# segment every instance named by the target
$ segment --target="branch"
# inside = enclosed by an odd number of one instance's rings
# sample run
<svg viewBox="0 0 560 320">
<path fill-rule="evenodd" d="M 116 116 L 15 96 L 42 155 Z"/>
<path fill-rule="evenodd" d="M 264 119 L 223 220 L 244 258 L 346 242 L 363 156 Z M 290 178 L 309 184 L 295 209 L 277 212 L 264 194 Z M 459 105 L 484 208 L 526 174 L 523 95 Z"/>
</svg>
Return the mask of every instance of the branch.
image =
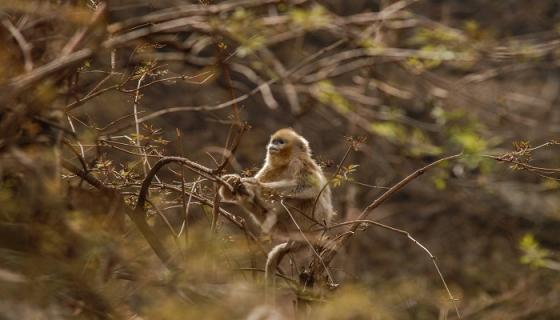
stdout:
<svg viewBox="0 0 560 320">
<path fill-rule="evenodd" d="M 429 164 L 420 169 L 419 169 L 403 179 L 384 193 L 378 198 L 364 209 L 358 218 L 358 220 L 366 219 L 367 215 L 376 208 L 388 199 L 394 194 L 399 191 L 410 182 L 426 172 L 428 170 L 438 165 L 443 162 L 459 158 L 463 156 L 463 151 L 461 153 L 443 158 Z M 352 227 L 352 231 L 356 231 L 359 225 L 359 223 Z"/>
<path fill-rule="evenodd" d="M 225 148 L 224 151 L 224 157 L 221 164 L 215 169 L 212 171 L 216 174 L 220 174 L 230 161 L 231 157 L 234 155 L 237 150 L 238 146 L 240 145 L 241 139 L 245 132 L 249 129 L 249 125 L 245 123 L 241 123 L 239 127 L 239 131 L 235 137 L 230 150 L 228 152 Z"/>
<path fill-rule="evenodd" d="M 28 42 L 27 42 L 25 38 L 17 28 L 11 23 L 9 19 L 3 19 L 2 23 L 9 31 L 12 35 L 18 44 L 22 52 L 24 60 L 24 68 L 26 72 L 32 71 L 33 67 L 33 63 L 31 53 L 32 45 Z"/>
<path fill-rule="evenodd" d="M 354 146 L 350 145 L 339 163 L 335 172 L 331 177 L 323 186 L 315 198 L 314 203 L 312 209 L 311 216 L 314 220 L 315 216 L 315 212 L 319 199 L 321 195 L 324 191 L 330 184 L 336 178 L 340 172 L 342 168 L 344 163 L 349 155 L 353 147 Z"/>
<path fill-rule="evenodd" d="M 411 241 L 416 245 L 422 249 L 430 258 L 447 293 L 449 298 L 453 305 L 456 313 L 459 319 L 462 319 L 456 302 L 458 299 L 454 298 L 440 269 L 436 261 L 436 257 L 431 253 L 428 248 L 418 241 L 407 231 L 389 226 L 376 221 L 370 220 L 354 220 L 337 224 L 330 227 L 327 229 L 331 229 L 351 224 L 353 225 L 358 224 L 369 224 L 377 226 L 385 229 L 391 231 L 398 233 L 404 236 Z"/>
<path fill-rule="evenodd" d="M 45 78 L 61 70 L 79 63 L 93 55 L 93 49 L 85 48 L 68 55 L 59 58 L 35 69 L 31 72 L 24 74 L 13 79 L 6 87 L 0 91 L 5 92 L 5 94 L 0 95 L 0 100 L 7 99 L 16 96 L 23 91 Z"/>
<path fill-rule="evenodd" d="M 245 230 L 245 221 L 237 216 L 227 211 L 220 207 L 219 209 L 220 213 L 227 219 L 234 224 L 239 228 Z M 207 206 L 213 209 L 213 204 L 211 200 L 207 199 L 200 195 L 194 192 L 189 191 L 185 191 L 186 194 L 196 200 L 202 204 Z M 177 187 L 172 185 L 162 183 L 156 185 L 163 188 L 175 191 L 179 193 L 183 192 L 181 187 Z"/>
<path fill-rule="evenodd" d="M 121 193 L 117 190 L 106 186 L 94 176 L 91 173 L 83 171 L 66 160 L 62 160 L 62 166 L 67 170 L 79 176 L 93 186 L 101 191 L 105 196 L 118 198 L 121 206 L 125 211 L 125 213 L 129 216 L 155 253 L 168 269 L 175 271 L 179 269 L 173 262 L 170 254 L 156 236 L 147 223 L 145 219 L 145 214 L 140 214 L 136 211 L 132 211 L 126 204 Z M 142 208 L 142 213 L 143 213 L 143 206 Z"/>
<path fill-rule="evenodd" d="M 521 162 L 514 159 L 509 159 L 505 157 L 501 156 L 483 155 L 482 156 L 482 157 L 495 160 L 495 161 L 502 162 L 506 162 L 520 167 L 526 170 L 545 174 L 560 174 L 560 168 L 551 168 L 539 167 L 531 165 L 527 163 Z"/>
<path fill-rule="evenodd" d="M 170 113 L 196 111 L 216 111 L 241 102 L 248 99 L 248 98 L 257 93 L 263 88 L 271 85 L 290 76 L 303 67 L 308 63 L 321 55 L 338 47 L 347 41 L 343 39 L 337 41 L 330 45 L 318 51 L 304 59 L 299 63 L 284 74 L 283 77 L 275 77 L 256 87 L 249 92 L 234 99 L 215 105 L 169 107 L 158 111 L 153 112 L 139 119 L 139 123 L 141 123 Z"/>
<path fill-rule="evenodd" d="M 356 232 L 361 224 L 361 222 L 355 222 L 349 230 L 336 241 L 331 241 L 330 245 L 321 253 L 322 261 L 315 258 L 310 264 L 307 270 L 303 271 L 301 278 L 303 279 L 304 285 L 311 286 L 323 270 L 323 262 L 327 266 L 331 263 L 336 254 Z M 364 209 L 356 221 L 364 220 L 367 218 L 368 214 L 409 183 L 430 169 L 443 162 L 461 157 L 463 153 L 443 158 L 429 164 L 407 176 L 384 193 Z"/>
<path fill-rule="evenodd" d="M 83 40 L 92 30 L 94 26 L 98 23 L 101 17 L 103 17 L 106 11 L 107 7 L 105 3 L 101 2 L 96 6 L 95 11 L 87 25 L 79 29 L 72 37 L 62 50 L 61 56 L 64 56 L 69 54 L 75 50 L 76 48 Z"/>
<path fill-rule="evenodd" d="M 148 191 L 152 181 L 158 171 L 166 165 L 172 163 L 179 163 L 184 165 L 190 170 L 197 174 L 205 177 L 212 181 L 222 184 L 230 190 L 234 190 L 231 186 L 220 178 L 215 176 L 213 170 L 199 164 L 188 159 L 181 157 L 164 157 L 157 162 L 148 173 L 142 183 L 141 188 L 135 209 L 135 212 L 141 213 L 143 210 L 145 204 Z"/>
<path fill-rule="evenodd" d="M 220 198 L 219 188 L 217 184 L 215 184 L 214 190 L 215 194 L 214 195 L 212 213 L 211 228 L 210 228 L 212 233 L 215 233 L 217 230 L 217 224 L 219 215 L 221 196 Z"/>
<path fill-rule="evenodd" d="M 329 284 L 332 288 L 337 286 L 334 281 L 334 279 L 329 270 L 327 266 L 323 261 L 320 254 L 317 252 L 313 245 L 307 237 L 288 208 L 287 207 L 284 202 L 284 199 L 279 202 L 286 211 L 293 223 L 296 227 L 300 234 L 311 250 L 316 258 L 321 262 L 327 275 L 329 280 Z"/>
</svg>

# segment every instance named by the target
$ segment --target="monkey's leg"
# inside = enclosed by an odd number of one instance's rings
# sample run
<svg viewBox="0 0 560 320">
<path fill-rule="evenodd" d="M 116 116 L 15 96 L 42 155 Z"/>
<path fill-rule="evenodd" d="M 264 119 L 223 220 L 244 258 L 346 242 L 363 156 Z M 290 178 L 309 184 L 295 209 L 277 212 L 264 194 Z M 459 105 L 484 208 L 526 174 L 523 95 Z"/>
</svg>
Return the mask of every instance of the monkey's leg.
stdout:
<svg viewBox="0 0 560 320">
<path fill-rule="evenodd" d="M 263 232 L 263 225 L 259 219 L 255 215 L 254 211 L 248 210 L 246 207 L 242 206 L 242 211 L 241 215 L 244 220 L 245 224 L 245 226 L 251 234 L 258 237 L 259 236 L 264 233 Z"/>
</svg>

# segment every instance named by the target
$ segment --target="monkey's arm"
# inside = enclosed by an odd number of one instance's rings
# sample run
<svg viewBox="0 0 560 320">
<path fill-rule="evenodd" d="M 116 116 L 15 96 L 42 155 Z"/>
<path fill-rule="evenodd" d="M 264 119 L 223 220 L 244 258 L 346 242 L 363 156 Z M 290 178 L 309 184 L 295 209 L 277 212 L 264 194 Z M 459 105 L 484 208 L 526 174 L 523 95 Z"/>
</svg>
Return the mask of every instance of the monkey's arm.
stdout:
<svg viewBox="0 0 560 320">
<path fill-rule="evenodd" d="M 320 193 L 321 186 L 318 179 L 314 179 L 310 177 L 303 178 L 287 180 L 283 180 L 271 182 L 265 182 L 259 183 L 262 187 L 287 198 L 298 199 L 313 199 Z"/>
<path fill-rule="evenodd" d="M 233 192 L 222 186 L 220 187 L 219 191 L 222 201 L 225 202 L 237 204 L 242 210 L 239 215 L 244 219 L 246 227 L 250 233 L 256 236 L 269 232 L 270 227 L 263 227 L 263 224 L 260 220 L 267 211 L 267 209 L 257 196 L 257 183 L 255 178 L 242 178 L 238 175 L 234 174 L 229 174 L 221 177 L 233 186 Z"/>
<path fill-rule="evenodd" d="M 222 186 L 219 189 L 219 191 L 222 201 L 227 202 L 234 203 L 238 203 L 243 200 L 247 200 L 252 201 L 255 197 L 255 193 L 256 183 L 253 178 L 242 178 L 238 175 L 234 174 L 229 174 L 221 177 L 230 184 L 234 188 L 233 192 Z"/>
</svg>

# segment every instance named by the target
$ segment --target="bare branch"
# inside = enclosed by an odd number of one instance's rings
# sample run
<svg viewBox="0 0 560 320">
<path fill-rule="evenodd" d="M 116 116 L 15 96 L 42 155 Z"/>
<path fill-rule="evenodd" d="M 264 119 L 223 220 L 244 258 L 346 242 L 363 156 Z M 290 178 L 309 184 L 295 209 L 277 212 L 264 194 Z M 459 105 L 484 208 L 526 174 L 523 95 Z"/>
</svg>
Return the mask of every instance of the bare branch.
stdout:
<svg viewBox="0 0 560 320">
<path fill-rule="evenodd" d="M 22 52 L 24 59 L 24 67 L 26 72 L 30 72 L 33 68 L 33 63 L 32 59 L 31 54 L 32 45 L 28 42 L 26 40 L 19 30 L 11 23 L 9 19 L 3 19 L 2 23 L 9 31 L 12 35 L 18 44 Z"/>
<path fill-rule="evenodd" d="M 320 261 L 314 258 L 309 267 L 303 273 L 304 284 L 308 285 L 312 284 L 323 269 L 323 263 L 328 266 L 338 252 L 358 230 L 362 222 L 356 222 L 351 227 L 348 233 L 340 237 L 336 242 L 331 240 L 331 244 L 320 254 L 324 261 Z M 430 169 L 445 161 L 456 159 L 464 155 L 461 153 L 455 155 L 443 158 L 429 164 L 420 169 L 417 170 L 397 183 L 364 209 L 356 221 L 365 220 L 368 214 L 400 190 L 409 183 Z"/>
<path fill-rule="evenodd" d="M 156 254 L 165 265 L 171 270 L 178 270 L 178 268 L 172 260 L 170 254 L 150 228 L 146 221 L 143 207 L 137 210 L 141 212 L 133 211 L 126 205 L 122 196 L 117 190 L 105 186 L 105 185 L 89 172 L 85 172 L 81 170 L 68 161 L 62 159 L 62 166 L 67 170 L 79 176 L 90 184 L 98 189 L 106 196 L 110 198 L 116 197 L 119 201 L 118 202 L 122 208 L 135 224 Z"/>
</svg>

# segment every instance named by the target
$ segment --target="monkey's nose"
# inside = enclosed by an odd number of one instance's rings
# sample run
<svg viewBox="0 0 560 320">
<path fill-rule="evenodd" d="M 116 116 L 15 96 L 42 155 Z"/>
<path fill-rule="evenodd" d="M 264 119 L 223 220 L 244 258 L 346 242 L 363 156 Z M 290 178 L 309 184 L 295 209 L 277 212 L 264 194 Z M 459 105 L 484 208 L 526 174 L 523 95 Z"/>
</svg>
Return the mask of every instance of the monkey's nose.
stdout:
<svg viewBox="0 0 560 320">
<path fill-rule="evenodd" d="M 274 145 L 273 146 L 272 144 L 268 146 L 268 148 L 269 152 L 274 153 L 279 151 L 281 149 L 278 146 Z"/>
</svg>

